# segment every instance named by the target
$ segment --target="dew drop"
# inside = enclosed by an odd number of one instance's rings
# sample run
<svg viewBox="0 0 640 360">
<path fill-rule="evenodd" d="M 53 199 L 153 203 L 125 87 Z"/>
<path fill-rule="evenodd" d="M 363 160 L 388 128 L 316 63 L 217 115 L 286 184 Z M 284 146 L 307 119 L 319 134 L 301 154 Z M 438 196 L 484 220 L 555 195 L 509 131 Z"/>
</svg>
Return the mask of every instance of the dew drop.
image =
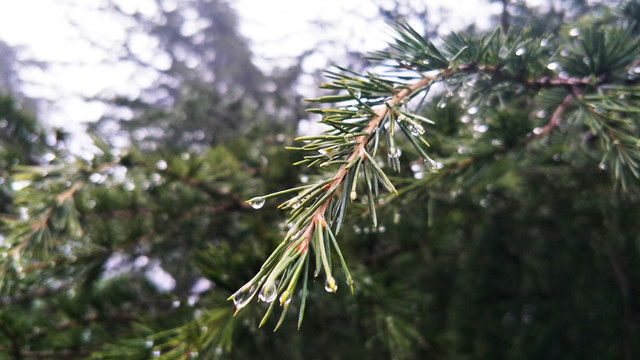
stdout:
<svg viewBox="0 0 640 360">
<path fill-rule="evenodd" d="M 515 53 L 517 56 L 521 56 L 525 54 L 526 53 L 526 49 L 522 47 L 521 47 L 517 49 Z"/>
<path fill-rule="evenodd" d="M 549 39 L 545 38 L 543 38 L 542 40 L 541 38 L 540 45 L 541 47 L 545 47 L 549 45 Z"/>
<path fill-rule="evenodd" d="M 152 352 L 152 356 L 157 358 L 158 357 L 160 356 L 160 352 L 159 350 L 155 350 Z"/>
<path fill-rule="evenodd" d="M 344 137 L 345 141 L 349 143 L 354 143 L 356 140 L 355 136 L 352 134 L 346 134 Z"/>
<path fill-rule="evenodd" d="M 399 148 L 394 147 L 390 147 L 388 150 L 388 156 L 390 159 L 394 159 L 400 157 L 402 152 L 401 151 Z"/>
<path fill-rule="evenodd" d="M 301 203 L 299 202 L 295 202 L 292 206 L 293 209 L 296 209 L 300 207 Z"/>
<path fill-rule="evenodd" d="M 325 290 L 328 292 L 336 293 L 338 287 L 334 278 L 333 277 L 329 277 L 326 282 L 325 285 Z"/>
<path fill-rule="evenodd" d="M 292 298 L 292 296 L 290 292 L 288 291 L 284 291 L 280 297 L 280 305 L 287 305 L 291 302 Z"/>
<path fill-rule="evenodd" d="M 441 110 L 442 109 L 446 108 L 447 104 L 445 101 L 443 101 L 439 103 L 438 106 Z"/>
<path fill-rule="evenodd" d="M 397 119 L 397 122 L 400 123 L 408 119 L 408 117 L 404 115 L 400 115 Z"/>
<path fill-rule="evenodd" d="M 350 200 L 353 201 L 357 198 L 357 192 L 355 191 L 351 191 L 350 194 Z"/>
<path fill-rule="evenodd" d="M 238 311 L 239 310 L 248 304 L 255 294 L 256 288 L 254 285 L 248 286 L 250 285 L 246 285 L 233 295 L 233 299 L 234 305 Z"/>
<path fill-rule="evenodd" d="M 359 99 L 361 96 L 361 92 L 359 91 L 354 91 L 353 94 L 355 98 Z"/>
<path fill-rule="evenodd" d="M 413 124 L 409 126 L 410 133 L 414 136 L 416 136 L 424 134 L 425 132 L 424 128 L 421 125 L 417 124 Z"/>
<path fill-rule="evenodd" d="M 603 163 L 602 162 L 599 166 L 600 169 L 604 171 L 608 170 L 607 169 L 607 165 Z"/>
<path fill-rule="evenodd" d="M 189 353 L 189 357 L 192 358 L 197 358 L 199 354 L 197 351 L 193 351 Z"/>
<path fill-rule="evenodd" d="M 168 166 L 167 162 L 164 160 L 158 160 L 155 164 L 156 168 L 159 170 L 166 170 Z"/>
<path fill-rule="evenodd" d="M 154 343 L 152 340 L 149 340 L 145 341 L 145 346 L 146 348 L 150 348 L 153 347 Z"/>
<path fill-rule="evenodd" d="M 256 197 L 246 201 L 255 209 L 259 209 L 263 207 L 265 203 L 265 199 L 262 197 Z"/>
<path fill-rule="evenodd" d="M 276 284 L 272 282 L 264 285 L 262 289 L 259 294 L 259 299 L 264 302 L 269 303 L 273 302 L 276 299 L 277 295 L 277 289 L 275 285 Z"/>
<path fill-rule="evenodd" d="M 560 66 L 559 65 L 557 62 L 552 62 L 547 65 L 547 69 L 554 71 L 558 70 Z"/>
<path fill-rule="evenodd" d="M 573 28 L 569 31 L 569 35 L 573 37 L 579 36 L 580 34 L 580 30 L 577 28 Z"/>
</svg>

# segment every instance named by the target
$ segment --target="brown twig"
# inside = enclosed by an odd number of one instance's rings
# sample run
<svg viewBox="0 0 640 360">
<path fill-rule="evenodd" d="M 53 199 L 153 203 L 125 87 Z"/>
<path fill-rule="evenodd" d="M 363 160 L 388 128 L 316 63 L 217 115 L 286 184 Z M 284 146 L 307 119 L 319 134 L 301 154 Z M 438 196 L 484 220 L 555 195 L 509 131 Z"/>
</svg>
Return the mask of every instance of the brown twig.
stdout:
<svg viewBox="0 0 640 360">
<path fill-rule="evenodd" d="M 363 131 L 367 135 L 359 137 L 355 146 L 351 154 L 343 165 L 339 169 L 333 177 L 333 181 L 325 186 L 325 192 L 333 192 L 344 180 L 348 172 L 348 164 L 359 156 L 366 156 L 365 146 L 373 135 L 375 130 L 386 116 L 389 110 L 388 106 L 384 106 L 377 110 L 375 115 Z M 332 194 L 317 208 L 311 216 L 312 221 L 302 230 L 303 241 L 298 247 L 299 253 L 304 253 L 307 251 L 310 239 L 316 225 L 320 224 L 325 225 L 325 213 L 327 208 L 333 197 Z M 427 86 L 433 82 L 435 78 L 425 77 L 419 81 L 397 92 L 387 104 L 391 106 L 399 103 L 405 98 L 417 91 Z"/>
<path fill-rule="evenodd" d="M 556 127 L 557 127 L 561 117 L 575 97 L 576 96 L 574 92 L 571 92 L 565 97 L 560 105 L 556 109 L 551 116 L 550 121 L 543 128 L 536 132 L 535 131 L 534 137 L 538 137 L 548 133 Z"/>
</svg>

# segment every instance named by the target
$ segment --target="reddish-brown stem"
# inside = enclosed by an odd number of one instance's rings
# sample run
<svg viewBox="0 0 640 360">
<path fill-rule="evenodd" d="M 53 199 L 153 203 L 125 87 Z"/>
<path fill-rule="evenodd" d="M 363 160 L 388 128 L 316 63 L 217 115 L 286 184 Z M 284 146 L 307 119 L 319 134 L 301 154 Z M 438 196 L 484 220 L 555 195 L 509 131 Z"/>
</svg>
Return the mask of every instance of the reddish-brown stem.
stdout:
<svg viewBox="0 0 640 360">
<path fill-rule="evenodd" d="M 375 115 L 363 131 L 366 135 L 357 138 L 357 142 L 351 154 L 343 165 L 339 169 L 333 177 L 333 180 L 325 187 L 326 191 L 332 191 L 340 185 L 348 173 L 347 165 L 360 155 L 364 156 L 365 152 L 365 147 L 375 130 L 386 116 L 389 110 L 386 105 L 375 111 Z M 334 195 L 331 195 L 317 208 L 311 216 L 312 220 L 304 229 L 301 236 L 304 239 L 298 247 L 299 254 L 303 254 L 307 251 L 309 242 L 316 223 L 325 224 L 325 212 Z M 413 84 L 396 92 L 392 99 L 388 101 L 387 105 L 392 106 L 399 103 L 404 99 L 412 94 L 416 91 L 428 86 L 435 79 L 430 77 L 426 77 Z"/>
<path fill-rule="evenodd" d="M 558 125 L 560 119 L 562 115 L 571 102 L 575 97 L 573 92 L 567 95 L 562 102 L 556 109 L 552 115 L 548 124 L 543 127 L 540 131 L 534 135 L 539 136 L 546 134 Z"/>
</svg>

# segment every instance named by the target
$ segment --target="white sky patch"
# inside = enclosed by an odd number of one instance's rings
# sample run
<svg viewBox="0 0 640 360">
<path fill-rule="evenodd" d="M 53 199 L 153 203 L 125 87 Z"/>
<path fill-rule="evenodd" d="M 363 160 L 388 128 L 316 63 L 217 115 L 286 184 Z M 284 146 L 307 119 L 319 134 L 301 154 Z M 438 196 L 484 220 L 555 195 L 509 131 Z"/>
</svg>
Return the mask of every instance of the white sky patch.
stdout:
<svg viewBox="0 0 640 360">
<path fill-rule="evenodd" d="M 149 268 L 145 273 L 146 278 L 155 285 L 158 290 L 162 292 L 169 292 L 175 288 L 176 282 L 174 278 L 160 266 L 160 262 L 156 260 L 152 262 Z"/>
<path fill-rule="evenodd" d="M 135 97 L 140 94 L 140 89 L 150 85 L 153 79 L 149 72 L 142 71 L 134 64 L 118 61 L 118 54 L 105 50 L 116 48 L 128 35 L 126 30 L 129 23 L 121 16 L 95 11 L 103 0 L 0 0 L 0 39 L 14 46 L 25 46 L 24 57 L 50 63 L 45 70 L 32 69 L 20 74 L 26 83 L 24 91 L 32 97 L 45 99 L 55 104 L 42 110 L 41 118 L 56 127 L 96 120 L 107 110 L 96 104 L 79 104 L 87 101 L 83 98 L 107 93 Z M 340 63 L 345 48 L 352 52 L 364 52 L 384 48 L 393 34 L 380 16 L 372 0 L 331 0 L 315 1 L 281 0 L 260 1 L 252 0 L 235 0 L 230 3 L 240 16 L 240 32 L 250 40 L 256 64 L 266 71 L 276 66 L 287 66 L 292 57 L 324 43 L 322 51 L 306 59 L 302 67 L 307 73 L 326 68 L 332 63 Z M 459 30 L 473 23 L 482 28 L 489 27 L 489 15 L 501 12 L 501 4 L 489 4 L 487 0 L 422 0 L 429 5 L 429 22 L 439 22 L 441 31 Z M 147 55 L 155 45 L 152 40 L 143 37 L 133 42 L 132 50 L 144 60 L 162 68 L 169 64 L 168 58 Z M 156 0 L 117 0 L 125 13 L 132 14 L 137 11 L 151 17 L 157 14 Z M 166 0 L 161 3 L 165 11 L 179 8 L 180 1 Z M 181 30 L 188 33 L 203 25 L 194 22 Z M 302 86 L 315 87 L 311 77 L 301 79 Z M 529 3 L 540 3 L 544 0 L 533 0 Z M 87 38 L 92 39 L 96 44 L 88 43 Z"/>
</svg>

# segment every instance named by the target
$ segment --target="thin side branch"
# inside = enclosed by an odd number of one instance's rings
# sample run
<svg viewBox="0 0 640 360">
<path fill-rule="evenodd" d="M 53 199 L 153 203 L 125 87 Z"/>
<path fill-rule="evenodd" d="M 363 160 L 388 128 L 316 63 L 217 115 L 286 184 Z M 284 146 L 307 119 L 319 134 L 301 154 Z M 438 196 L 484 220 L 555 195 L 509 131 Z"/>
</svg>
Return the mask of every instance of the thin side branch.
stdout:
<svg viewBox="0 0 640 360">
<path fill-rule="evenodd" d="M 373 135 L 375 130 L 386 116 L 389 108 L 385 106 L 377 110 L 375 115 L 363 131 L 368 135 L 358 137 L 357 144 L 345 163 L 339 169 L 333 177 L 333 181 L 326 186 L 326 191 L 331 191 L 338 187 L 344 180 L 348 172 L 347 164 L 359 156 L 366 156 L 365 147 Z M 302 230 L 303 241 L 298 248 L 299 253 L 305 253 L 308 249 L 310 239 L 316 223 L 325 224 L 325 212 L 334 195 L 327 198 L 324 202 L 311 216 L 313 220 Z M 391 106 L 401 103 L 401 101 L 415 92 L 431 84 L 435 78 L 425 77 L 419 81 L 402 90 L 398 91 L 388 103 Z"/>
</svg>

